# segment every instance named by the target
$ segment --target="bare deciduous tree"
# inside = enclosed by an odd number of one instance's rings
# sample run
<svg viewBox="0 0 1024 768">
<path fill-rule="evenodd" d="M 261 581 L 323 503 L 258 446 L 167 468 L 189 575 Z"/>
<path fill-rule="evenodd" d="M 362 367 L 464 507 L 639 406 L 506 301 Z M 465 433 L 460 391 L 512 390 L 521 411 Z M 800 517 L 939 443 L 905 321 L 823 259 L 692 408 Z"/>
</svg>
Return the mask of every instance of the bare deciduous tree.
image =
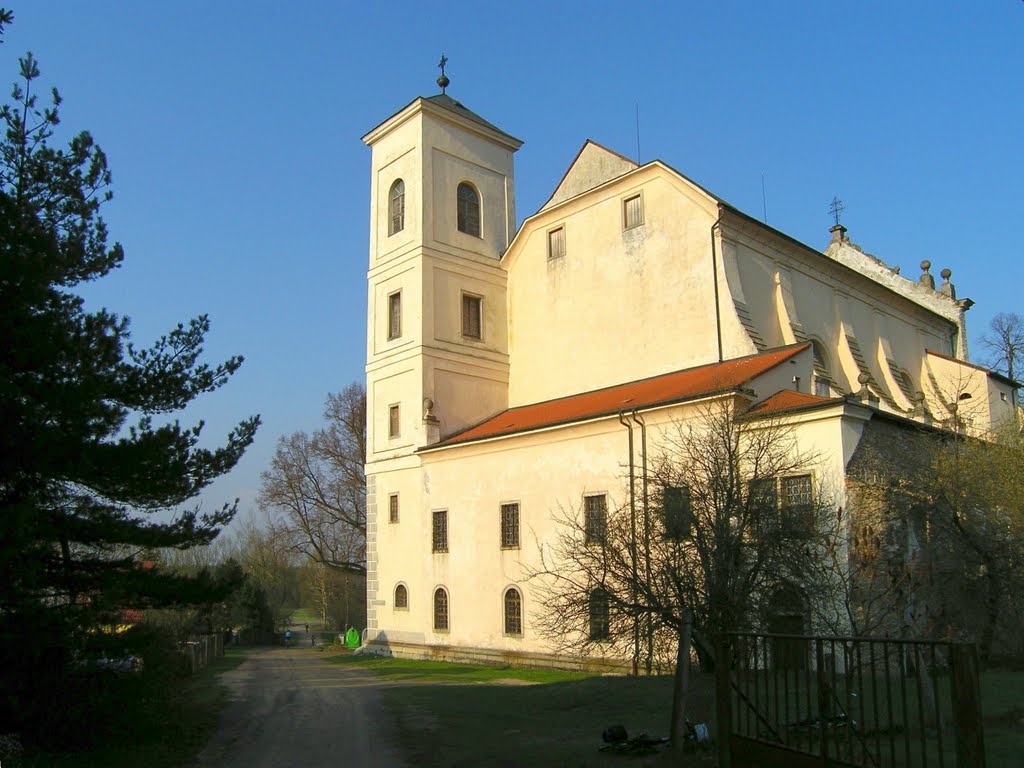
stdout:
<svg viewBox="0 0 1024 768">
<path fill-rule="evenodd" d="M 989 352 L 988 362 L 993 369 L 1007 375 L 1010 379 L 1014 379 L 1024 371 L 1024 317 L 1016 313 L 998 313 L 991 319 L 989 331 L 981 339 L 983 345 Z"/>
<path fill-rule="evenodd" d="M 673 744 L 681 747 L 691 638 L 701 660 L 712 660 L 711 636 L 719 632 L 757 626 L 764 607 L 779 589 L 788 589 L 808 599 L 815 592 L 810 580 L 821 572 L 808 564 L 823 558 L 818 530 L 823 516 L 835 515 L 809 481 L 815 457 L 798 449 L 791 429 L 775 419 L 741 417 L 746 401 L 729 398 L 705 406 L 695 418 L 670 424 L 655 445 L 655 459 L 647 483 L 655 488 L 653 508 L 638 514 L 626 504 L 608 509 L 604 522 L 595 519 L 594 510 L 563 510 L 559 517 L 561 532 L 553 546 L 541 550 L 542 566 L 533 574 L 544 609 L 546 635 L 557 649 L 610 655 L 637 648 L 637 627 L 671 637 L 676 647 L 676 689 L 672 724 Z"/>
<path fill-rule="evenodd" d="M 362 385 L 354 382 L 339 393 L 327 395 L 324 412 L 325 426 L 311 435 L 300 431 L 280 439 L 269 469 L 262 473 L 259 503 L 262 508 L 280 513 L 273 526 L 275 532 L 295 550 L 332 569 L 365 576 L 366 494 L 364 468 L 366 445 L 366 396 Z"/>
</svg>

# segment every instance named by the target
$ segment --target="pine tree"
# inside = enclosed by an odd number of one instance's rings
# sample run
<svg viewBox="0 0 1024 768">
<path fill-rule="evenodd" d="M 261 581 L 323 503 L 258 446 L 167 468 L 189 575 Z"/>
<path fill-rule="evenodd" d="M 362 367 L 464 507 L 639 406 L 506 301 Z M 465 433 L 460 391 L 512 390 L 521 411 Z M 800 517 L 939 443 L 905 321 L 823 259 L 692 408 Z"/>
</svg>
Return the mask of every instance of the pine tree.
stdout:
<svg viewBox="0 0 1024 768">
<path fill-rule="evenodd" d="M 177 512 L 212 481 L 234 467 L 254 437 L 260 418 L 247 418 L 231 431 L 223 446 L 212 450 L 199 445 L 202 424 L 184 427 L 171 417 L 200 395 L 220 388 L 243 363 L 239 356 L 213 366 L 201 362 L 202 344 L 211 324 L 205 315 L 179 325 L 146 349 L 132 345 L 128 319 L 106 310 L 88 311 L 75 289 L 118 268 L 124 256 L 121 245 L 111 244 L 99 209 L 112 195 L 106 157 L 87 132 L 77 133 L 65 148 L 50 144 L 59 122 L 60 97 L 55 88 L 46 107 L 37 95 L 38 64 L 29 52 L 21 61 L 20 81 L 13 87 L 12 104 L 0 108 L 5 134 L 0 144 L 0 585 L 0 655 L 22 662 L 5 666 L 1 682 L 6 698 L 0 710 L 19 707 L 11 693 L 44 662 L 60 671 L 81 641 L 125 609 L 209 600 L 214 583 L 139 567 L 135 555 L 155 547 L 185 548 L 210 542 L 235 514 L 237 501 L 201 515 L 199 508 Z"/>
</svg>

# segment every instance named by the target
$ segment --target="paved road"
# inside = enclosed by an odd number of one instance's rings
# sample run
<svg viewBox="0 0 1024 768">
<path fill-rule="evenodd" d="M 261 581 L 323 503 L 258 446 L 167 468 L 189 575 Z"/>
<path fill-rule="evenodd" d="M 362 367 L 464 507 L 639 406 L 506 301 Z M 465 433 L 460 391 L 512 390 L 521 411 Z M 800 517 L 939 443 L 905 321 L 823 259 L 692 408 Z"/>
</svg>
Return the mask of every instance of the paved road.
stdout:
<svg viewBox="0 0 1024 768">
<path fill-rule="evenodd" d="M 380 704 L 375 678 L 365 671 L 327 663 L 321 654 L 306 647 L 252 649 L 246 661 L 236 669 L 223 674 L 222 679 L 232 690 L 232 701 L 223 709 L 218 729 L 195 763 L 195 768 L 338 768 L 401 768 L 405 764 L 393 744 L 391 723 Z M 298 632 L 295 640 L 300 641 L 306 634 Z"/>
</svg>

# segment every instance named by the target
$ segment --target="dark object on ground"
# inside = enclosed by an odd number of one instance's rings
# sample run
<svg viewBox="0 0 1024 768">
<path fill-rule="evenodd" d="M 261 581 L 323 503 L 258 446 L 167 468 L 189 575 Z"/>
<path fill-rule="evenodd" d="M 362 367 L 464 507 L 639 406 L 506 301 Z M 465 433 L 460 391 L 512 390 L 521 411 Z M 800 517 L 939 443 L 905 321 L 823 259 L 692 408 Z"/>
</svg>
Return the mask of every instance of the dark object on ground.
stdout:
<svg viewBox="0 0 1024 768">
<path fill-rule="evenodd" d="M 643 754 L 655 752 L 660 747 L 667 746 L 671 740 L 667 737 L 653 738 L 644 733 L 629 739 L 625 726 L 619 725 L 613 725 L 606 728 L 602 733 L 603 746 L 599 747 L 599 751 L 622 753 Z M 687 719 L 684 740 L 684 751 L 691 752 L 700 749 L 710 749 L 711 741 L 707 727 L 704 723 L 692 724 Z"/>
</svg>

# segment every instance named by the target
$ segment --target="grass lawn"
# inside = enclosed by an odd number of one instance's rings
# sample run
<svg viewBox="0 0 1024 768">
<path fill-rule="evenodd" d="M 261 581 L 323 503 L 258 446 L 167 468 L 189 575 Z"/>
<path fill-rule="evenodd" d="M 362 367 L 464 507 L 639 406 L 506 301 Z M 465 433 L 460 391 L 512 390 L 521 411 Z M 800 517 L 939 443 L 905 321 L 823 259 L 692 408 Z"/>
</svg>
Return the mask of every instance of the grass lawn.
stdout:
<svg viewBox="0 0 1024 768">
<path fill-rule="evenodd" d="M 988 768 L 1021 768 L 1024 764 L 1024 671 L 1013 671 L 993 670 L 981 673 L 981 689 L 986 749 L 986 760 Z"/>
<path fill-rule="evenodd" d="M 202 749 L 211 731 L 216 725 L 219 711 L 227 700 L 228 690 L 219 682 L 219 675 L 240 665 L 245 659 L 244 652 L 228 648 L 224 657 L 215 661 L 211 666 L 190 678 L 183 680 L 170 701 L 155 714 L 148 705 L 145 712 L 127 702 L 123 712 L 133 736 L 129 743 L 122 743 L 71 754 L 27 754 L 9 762 L 15 768 L 127 768 L 143 765 L 147 768 L 176 768 L 189 762 Z"/>
<path fill-rule="evenodd" d="M 412 763 L 445 766 L 604 766 L 619 765 L 638 766 L 672 764 L 668 754 L 642 757 L 600 753 L 601 731 L 610 724 L 623 724 L 632 736 L 644 731 L 653 736 L 668 735 L 671 700 L 671 678 L 592 677 L 578 673 L 356 656 L 327 650 L 328 661 L 372 670 L 388 685 L 382 689 L 383 700 L 394 716 L 401 745 Z M 1024 672 L 984 672 L 981 680 L 987 760 L 988 768 L 1023 768 L 1024 758 Z M 712 676 L 696 675 L 688 708 L 691 721 L 711 723 L 714 707 Z M 699 752 L 689 764 L 703 767 L 715 765 L 712 755 Z"/>
<path fill-rule="evenodd" d="M 439 766 L 640 766 L 672 764 L 667 752 L 635 756 L 599 752 L 602 731 L 611 724 L 622 724 L 632 736 L 646 731 L 651 737 L 668 736 L 671 705 L 671 677 L 640 678 L 592 676 L 569 672 L 413 661 L 348 655 L 327 657 L 334 663 L 355 665 L 372 670 L 385 681 L 402 683 L 382 688 L 383 701 L 395 717 L 399 738 L 411 764 Z M 694 678 L 689 708 L 692 722 L 707 721 L 713 710 L 713 679 L 699 675 Z M 690 764 L 703 767 L 715 764 L 710 753 L 697 753 Z"/>
<path fill-rule="evenodd" d="M 292 612 L 289 620 L 292 625 L 301 624 L 308 624 L 312 627 L 319 629 L 321 628 L 321 618 L 319 613 L 309 608 L 298 608 Z"/>
</svg>

